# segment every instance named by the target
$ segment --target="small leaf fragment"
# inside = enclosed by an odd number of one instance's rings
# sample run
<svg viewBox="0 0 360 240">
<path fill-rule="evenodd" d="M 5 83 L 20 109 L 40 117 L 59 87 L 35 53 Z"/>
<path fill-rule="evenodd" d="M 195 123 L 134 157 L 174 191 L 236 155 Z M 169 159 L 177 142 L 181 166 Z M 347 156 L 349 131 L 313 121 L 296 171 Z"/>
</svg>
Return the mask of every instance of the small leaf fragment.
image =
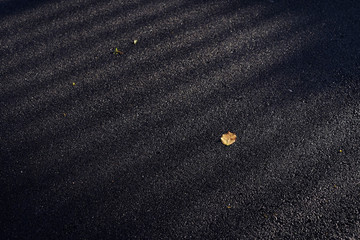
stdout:
<svg viewBox="0 0 360 240">
<path fill-rule="evenodd" d="M 124 53 L 116 48 L 114 52 L 114 54 L 124 54 Z"/>
<path fill-rule="evenodd" d="M 227 133 L 222 135 L 221 140 L 223 144 L 228 146 L 232 144 L 236 141 L 237 136 L 233 133 L 231 133 L 230 131 Z"/>
</svg>

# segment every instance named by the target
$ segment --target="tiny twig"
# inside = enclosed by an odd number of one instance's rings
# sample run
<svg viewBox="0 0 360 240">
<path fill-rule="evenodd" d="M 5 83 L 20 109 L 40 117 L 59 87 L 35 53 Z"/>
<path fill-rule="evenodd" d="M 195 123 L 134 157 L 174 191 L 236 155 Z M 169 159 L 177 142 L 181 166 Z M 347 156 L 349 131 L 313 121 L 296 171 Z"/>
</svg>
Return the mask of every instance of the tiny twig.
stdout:
<svg viewBox="0 0 360 240">
<path fill-rule="evenodd" d="M 120 54 L 121 55 L 125 53 L 121 51 L 116 48 L 114 52 L 114 54 Z"/>
</svg>

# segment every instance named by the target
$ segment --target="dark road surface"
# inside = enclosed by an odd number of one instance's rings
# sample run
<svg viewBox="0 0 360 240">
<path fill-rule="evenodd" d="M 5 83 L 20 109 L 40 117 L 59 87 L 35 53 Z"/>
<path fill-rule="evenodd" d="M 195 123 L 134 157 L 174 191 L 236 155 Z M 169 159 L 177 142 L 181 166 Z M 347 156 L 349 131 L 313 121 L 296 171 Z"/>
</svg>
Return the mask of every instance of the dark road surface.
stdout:
<svg viewBox="0 0 360 240">
<path fill-rule="evenodd" d="M 8 1 L 0 0 L 0 96 L 1 232 L 2 239 L 307 239 L 360 239 L 360 2 L 356 0 L 272 0 L 202 0 L 132 0 L 114 1 L 96 0 Z M 229 131 L 236 133 L 237 141 L 231 146 L 222 145 L 220 135 Z M 124 54 L 113 54 L 116 47 Z"/>
</svg>

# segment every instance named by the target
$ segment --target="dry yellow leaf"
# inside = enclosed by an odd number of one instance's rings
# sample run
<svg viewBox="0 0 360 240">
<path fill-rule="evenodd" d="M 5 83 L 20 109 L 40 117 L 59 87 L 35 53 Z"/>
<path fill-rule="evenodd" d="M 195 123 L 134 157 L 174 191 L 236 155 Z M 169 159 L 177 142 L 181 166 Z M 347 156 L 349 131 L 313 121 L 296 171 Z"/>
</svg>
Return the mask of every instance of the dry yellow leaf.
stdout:
<svg viewBox="0 0 360 240">
<path fill-rule="evenodd" d="M 222 135 L 221 140 L 223 144 L 228 146 L 232 144 L 236 141 L 236 137 L 238 137 L 233 133 L 230 132 L 230 131 L 227 133 Z"/>
</svg>

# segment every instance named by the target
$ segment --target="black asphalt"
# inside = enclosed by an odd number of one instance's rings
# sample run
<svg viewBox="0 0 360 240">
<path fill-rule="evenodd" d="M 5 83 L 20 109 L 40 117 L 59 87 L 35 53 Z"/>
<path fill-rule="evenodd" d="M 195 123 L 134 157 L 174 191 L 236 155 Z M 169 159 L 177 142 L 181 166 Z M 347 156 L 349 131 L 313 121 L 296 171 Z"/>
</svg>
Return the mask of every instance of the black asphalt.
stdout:
<svg viewBox="0 0 360 240">
<path fill-rule="evenodd" d="M 360 239 L 360 2 L 356 0 L 169 0 L 94 0 L 44 1 L 0 0 L 0 87 L 1 239 Z M 222 145 L 219 137 L 228 131 L 236 133 L 237 141 L 231 146 Z M 116 48 L 124 54 L 113 54 Z"/>
</svg>

